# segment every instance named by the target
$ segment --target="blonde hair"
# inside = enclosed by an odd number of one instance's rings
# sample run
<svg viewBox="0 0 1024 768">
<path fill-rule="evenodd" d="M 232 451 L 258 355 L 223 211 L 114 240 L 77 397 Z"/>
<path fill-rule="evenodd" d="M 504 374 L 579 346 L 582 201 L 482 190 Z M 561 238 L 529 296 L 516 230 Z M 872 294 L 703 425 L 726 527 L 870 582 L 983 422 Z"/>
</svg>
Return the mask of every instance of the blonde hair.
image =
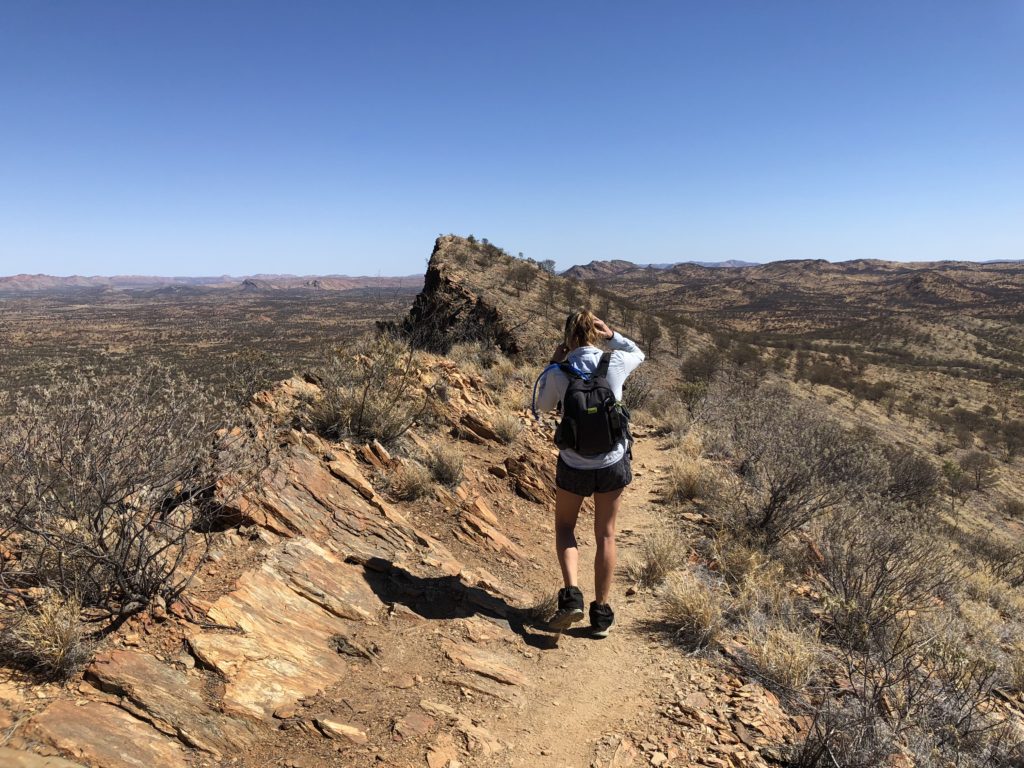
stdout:
<svg viewBox="0 0 1024 768">
<path fill-rule="evenodd" d="M 590 346 L 601 337 L 596 327 L 597 316 L 588 309 L 581 309 L 567 316 L 564 332 L 565 345 L 570 350 L 584 346 Z"/>
</svg>

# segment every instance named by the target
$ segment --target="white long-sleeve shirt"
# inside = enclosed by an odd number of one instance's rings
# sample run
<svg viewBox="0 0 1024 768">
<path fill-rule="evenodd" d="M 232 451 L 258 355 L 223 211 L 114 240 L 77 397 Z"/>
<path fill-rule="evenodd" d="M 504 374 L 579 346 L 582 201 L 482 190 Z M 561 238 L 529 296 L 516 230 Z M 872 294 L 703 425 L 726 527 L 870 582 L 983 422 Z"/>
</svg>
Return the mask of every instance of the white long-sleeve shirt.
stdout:
<svg viewBox="0 0 1024 768">
<path fill-rule="evenodd" d="M 616 399 L 621 401 L 623 384 L 630 373 L 644 361 L 645 355 L 633 341 L 615 332 L 607 344 L 612 350 L 609 361 L 607 381 Z M 541 375 L 538 385 L 536 407 L 539 412 L 553 409 L 563 399 L 569 384 L 569 376 L 559 368 L 549 368 Z M 576 469 L 599 469 L 613 465 L 623 457 L 627 449 L 626 437 L 609 452 L 593 456 L 583 456 L 571 449 L 560 450 L 560 456 L 567 465 Z M 594 346 L 583 346 L 572 350 L 565 361 L 584 374 L 593 373 L 598 367 L 603 350 Z"/>
</svg>

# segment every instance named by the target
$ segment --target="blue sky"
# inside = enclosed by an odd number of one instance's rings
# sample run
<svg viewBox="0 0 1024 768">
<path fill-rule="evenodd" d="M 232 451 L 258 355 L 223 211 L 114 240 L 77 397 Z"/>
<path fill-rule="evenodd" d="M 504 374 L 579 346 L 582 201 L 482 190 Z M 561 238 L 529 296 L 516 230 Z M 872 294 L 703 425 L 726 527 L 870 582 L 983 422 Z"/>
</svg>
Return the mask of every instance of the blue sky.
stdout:
<svg viewBox="0 0 1024 768">
<path fill-rule="evenodd" d="M 0 274 L 213 274 L 288 273 L 407 274 L 421 271 L 437 233 L 471 233 L 538 259 L 554 258 L 561 267 L 606 257 L 651 262 L 689 260 L 871 257 L 907 260 L 1024 258 L 1024 4 L 1021 0 L 882 2 L 763 1 L 519 2 L 258 2 L 254 0 L 179 0 L 175 2 L 7 0 L 0 6 Z"/>
</svg>

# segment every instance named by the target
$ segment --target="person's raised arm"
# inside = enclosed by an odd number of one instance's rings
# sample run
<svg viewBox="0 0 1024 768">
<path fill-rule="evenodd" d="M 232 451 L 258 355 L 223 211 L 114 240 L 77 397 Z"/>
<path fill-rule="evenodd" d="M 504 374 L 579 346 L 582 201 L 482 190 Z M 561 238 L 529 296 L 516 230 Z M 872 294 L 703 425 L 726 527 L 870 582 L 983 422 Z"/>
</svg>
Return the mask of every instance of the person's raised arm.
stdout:
<svg viewBox="0 0 1024 768">
<path fill-rule="evenodd" d="M 645 353 L 631 340 L 617 332 L 611 330 L 609 326 L 599 319 L 595 325 L 604 336 L 610 348 L 621 353 L 618 357 L 621 359 L 623 377 L 627 376 L 645 360 Z"/>
</svg>

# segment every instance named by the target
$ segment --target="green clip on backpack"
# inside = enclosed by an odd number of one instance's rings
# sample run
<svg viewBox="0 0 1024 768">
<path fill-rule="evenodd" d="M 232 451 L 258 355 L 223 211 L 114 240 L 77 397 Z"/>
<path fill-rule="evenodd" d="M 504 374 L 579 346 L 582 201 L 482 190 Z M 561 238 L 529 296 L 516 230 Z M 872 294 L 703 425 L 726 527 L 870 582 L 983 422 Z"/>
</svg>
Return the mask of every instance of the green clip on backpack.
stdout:
<svg viewBox="0 0 1024 768">
<path fill-rule="evenodd" d="M 585 457 L 609 452 L 629 434 L 628 426 L 629 412 L 615 397 L 607 380 L 611 352 L 604 352 L 593 375 L 585 376 L 568 363 L 559 363 L 559 367 L 570 379 L 563 401 L 563 415 L 555 433 L 555 443 L 561 449 L 572 449 Z"/>
</svg>

